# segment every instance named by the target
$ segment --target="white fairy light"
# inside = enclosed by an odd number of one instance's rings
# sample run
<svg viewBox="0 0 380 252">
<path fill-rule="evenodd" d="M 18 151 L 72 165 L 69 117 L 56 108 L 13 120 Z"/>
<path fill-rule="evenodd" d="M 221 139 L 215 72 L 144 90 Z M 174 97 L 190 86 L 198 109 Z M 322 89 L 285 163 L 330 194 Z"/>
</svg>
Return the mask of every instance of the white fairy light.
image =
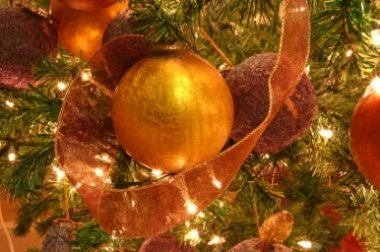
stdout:
<svg viewBox="0 0 380 252">
<path fill-rule="evenodd" d="M 103 169 L 99 168 L 95 168 L 94 171 L 95 175 L 99 177 L 103 177 L 104 176 L 104 172 Z"/>
<path fill-rule="evenodd" d="M 16 160 L 17 156 L 15 152 L 14 151 L 10 151 L 8 154 L 8 159 L 10 162 L 14 162 Z"/>
<path fill-rule="evenodd" d="M 92 76 L 91 70 L 89 69 L 84 69 L 81 74 L 81 80 L 85 82 L 91 80 Z"/>
<path fill-rule="evenodd" d="M 162 171 L 157 169 L 153 169 L 151 172 L 152 176 L 155 178 L 160 178 L 162 176 L 163 172 Z"/>
<path fill-rule="evenodd" d="M 334 133 L 333 132 L 332 130 L 328 129 L 321 129 L 319 132 L 320 136 L 326 139 L 330 139 L 332 138 Z"/>
<path fill-rule="evenodd" d="M 202 211 L 198 213 L 197 216 L 197 217 L 201 218 L 205 218 L 205 213 Z"/>
<path fill-rule="evenodd" d="M 217 180 L 219 179 L 213 178 L 212 181 L 213 184 L 217 189 L 221 189 L 222 188 L 222 184 L 221 181 Z"/>
<path fill-rule="evenodd" d="M 14 102 L 10 101 L 11 100 L 6 100 L 5 103 L 5 105 L 11 108 L 13 108 L 15 106 Z"/>
<path fill-rule="evenodd" d="M 57 165 L 53 165 L 53 168 L 52 166 L 54 173 L 55 171 L 56 177 L 56 181 L 59 182 L 65 177 L 65 172 L 58 167 Z"/>
<path fill-rule="evenodd" d="M 300 240 L 297 244 L 301 247 L 307 249 L 313 248 L 312 247 L 312 243 L 311 241 L 303 240 L 301 242 Z"/>
<path fill-rule="evenodd" d="M 67 84 L 65 82 L 59 81 L 58 83 L 57 81 L 57 86 L 58 90 L 63 91 L 67 88 Z"/>
<path fill-rule="evenodd" d="M 348 57 L 351 57 L 353 53 L 353 50 L 352 49 L 348 49 L 345 54 L 347 58 Z"/>
<path fill-rule="evenodd" d="M 380 46 L 380 29 L 375 29 L 371 31 L 371 35 L 372 43 L 376 46 Z"/>
<path fill-rule="evenodd" d="M 190 232 L 187 232 L 184 238 L 185 240 L 189 241 L 194 244 L 198 243 L 200 241 L 200 237 L 199 233 L 197 229 L 192 229 L 190 230 L 188 231 Z"/>
<path fill-rule="evenodd" d="M 207 244 L 210 245 L 216 245 L 221 244 L 226 242 L 225 238 L 223 237 L 219 237 L 221 236 L 214 235 Z"/>
<path fill-rule="evenodd" d="M 198 210 L 198 208 L 196 204 L 195 204 L 191 201 L 186 201 L 185 206 L 189 214 L 195 214 Z"/>
</svg>

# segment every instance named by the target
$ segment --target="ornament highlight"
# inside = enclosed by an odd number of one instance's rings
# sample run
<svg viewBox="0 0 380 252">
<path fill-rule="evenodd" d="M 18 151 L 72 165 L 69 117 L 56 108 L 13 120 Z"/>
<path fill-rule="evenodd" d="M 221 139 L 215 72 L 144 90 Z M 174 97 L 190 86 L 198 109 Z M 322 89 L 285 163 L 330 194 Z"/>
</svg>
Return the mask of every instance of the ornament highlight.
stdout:
<svg viewBox="0 0 380 252">
<path fill-rule="evenodd" d="M 70 7 L 58 0 L 52 0 L 51 9 L 53 20 L 57 27 L 59 43 L 67 50 L 77 57 L 81 57 L 86 60 L 89 60 L 94 54 L 94 53 L 100 49 L 103 36 L 103 34 L 109 22 L 120 12 L 124 10 L 128 7 L 128 2 L 117 2 L 106 8 L 93 11 L 87 11 L 71 9 Z"/>
<path fill-rule="evenodd" d="M 32 66 L 39 63 L 44 57 L 55 57 L 58 51 L 57 35 L 53 27 L 46 18 L 38 15 L 25 8 L 17 7 L 0 8 L 0 86 L 17 89 L 24 89 L 31 85 L 36 85 L 32 72 Z"/>
<path fill-rule="evenodd" d="M 268 112 L 269 106 L 269 89 L 267 84 L 272 70 L 275 66 L 276 62 L 276 54 L 272 53 L 266 53 L 248 58 L 235 67 L 232 71 L 227 74 L 226 79 L 230 87 L 234 101 L 235 118 L 231 136 L 236 142 L 244 137 L 253 129 L 261 124 Z M 259 140 L 254 149 L 257 153 L 275 153 L 281 151 L 305 133 L 309 128 L 316 114 L 316 96 L 314 88 L 309 78 L 304 74 L 290 98 L 284 104 L 279 112 Z"/>
<path fill-rule="evenodd" d="M 192 167 L 216 155 L 220 151 L 230 135 L 233 117 L 233 106 L 231 94 L 225 81 L 216 69 L 203 59 L 187 50 L 175 46 L 154 50 L 151 54 L 134 65 L 126 72 L 115 90 L 112 107 L 112 117 L 114 129 L 120 145 L 137 161 L 149 167 L 168 172 L 177 172 L 183 169 Z"/>
<path fill-rule="evenodd" d="M 351 119 L 350 130 L 350 144 L 353 157 L 356 164 L 365 178 L 378 189 L 380 189 L 380 119 L 379 115 L 380 111 L 380 96 L 377 90 L 377 87 L 370 85 L 367 89 L 366 95 L 361 98 L 355 108 Z"/>
</svg>

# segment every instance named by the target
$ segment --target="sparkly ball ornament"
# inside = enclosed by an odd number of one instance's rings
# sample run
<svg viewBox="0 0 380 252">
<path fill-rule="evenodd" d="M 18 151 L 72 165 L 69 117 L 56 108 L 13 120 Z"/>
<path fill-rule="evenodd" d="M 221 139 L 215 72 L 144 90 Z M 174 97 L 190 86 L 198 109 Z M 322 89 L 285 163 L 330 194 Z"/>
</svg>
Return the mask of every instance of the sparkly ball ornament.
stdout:
<svg viewBox="0 0 380 252">
<path fill-rule="evenodd" d="M 245 136 L 253 129 L 261 124 L 268 112 L 269 106 L 269 98 L 268 81 L 271 73 L 276 63 L 277 55 L 273 53 L 265 53 L 248 58 L 238 65 L 232 71 L 227 74 L 226 79 L 230 86 L 234 101 L 235 117 L 231 136 L 236 142 Z M 316 96 L 314 88 L 309 78 L 304 74 L 298 84 L 293 94 L 285 103 L 279 112 L 256 144 L 254 151 L 261 153 L 275 153 L 282 150 L 306 132 L 310 126 L 316 114 Z"/>
<path fill-rule="evenodd" d="M 29 84 L 35 85 L 32 73 L 32 66 L 39 63 L 44 57 L 55 57 L 58 51 L 58 46 L 56 33 L 54 29 L 47 19 L 32 12 L 25 8 L 13 7 L 0 8 L 0 85 L 10 88 L 21 89 L 27 88 Z"/>
<path fill-rule="evenodd" d="M 128 2 L 117 2 L 104 9 L 89 11 L 76 10 L 71 8 L 58 0 L 52 0 L 51 9 L 53 19 L 58 29 L 58 39 L 60 44 L 74 55 L 88 60 L 92 57 L 94 53 L 100 49 L 103 36 L 103 34 L 109 22 L 120 12 L 124 10 L 128 7 Z"/>
<path fill-rule="evenodd" d="M 139 162 L 149 167 L 168 172 L 176 172 L 193 166 L 214 157 L 222 148 L 230 134 L 233 118 L 233 102 L 228 86 L 223 78 L 216 69 L 203 59 L 187 50 L 177 46 L 168 46 L 151 51 L 150 55 L 137 63 L 125 73 L 114 93 L 112 108 L 112 117 L 114 129 L 119 142 L 128 153 Z"/>
<path fill-rule="evenodd" d="M 91 11 L 102 9 L 111 5 L 116 2 L 113 0 L 59 0 L 63 3 L 64 3 L 71 8 L 74 9 L 78 10 Z"/>
<path fill-rule="evenodd" d="M 378 189 L 380 189 L 380 119 L 379 115 L 380 111 L 380 79 L 376 78 L 368 88 L 366 94 L 359 101 L 352 115 L 350 127 L 350 143 L 353 157 L 355 162 L 366 179 Z"/>
<path fill-rule="evenodd" d="M 118 14 L 108 25 L 104 33 L 102 43 L 104 44 L 112 39 L 125 34 L 138 34 L 135 29 L 131 17 L 133 11 L 128 9 Z"/>
</svg>

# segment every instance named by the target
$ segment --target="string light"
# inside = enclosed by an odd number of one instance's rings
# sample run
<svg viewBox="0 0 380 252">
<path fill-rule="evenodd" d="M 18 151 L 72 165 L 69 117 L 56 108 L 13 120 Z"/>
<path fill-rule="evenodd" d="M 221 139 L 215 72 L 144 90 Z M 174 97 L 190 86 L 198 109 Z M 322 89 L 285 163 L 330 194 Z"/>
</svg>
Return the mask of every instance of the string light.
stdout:
<svg viewBox="0 0 380 252">
<path fill-rule="evenodd" d="M 193 202 L 189 201 L 187 201 L 185 204 L 185 206 L 189 214 L 195 214 L 198 210 L 197 204 L 196 206 Z"/>
<path fill-rule="evenodd" d="M 103 169 L 99 168 L 95 168 L 94 171 L 95 175 L 99 177 L 103 177 L 104 176 L 104 172 Z"/>
<path fill-rule="evenodd" d="M 53 169 L 56 174 L 56 181 L 59 182 L 65 177 L 65 172 L 58 167 L 59 166 L 54 165 L 53 168 Z"/>
<path fill-rule="evenodd" d="M 222 184 L 221 181 L 217 180 L 219 179 L 213 178 L 212 181 L 213 184 L 217 189 L 221 189 L 222 188 Z"/>
<path fill-rule="evenodd" d="M 351 57 L 353 53 L 353 50 L 351 49 L 349 49 L 347 50 L 345 55 L 347 56 L 345 57 Z"/>
<path fill-rule="evenodd" d="M 329 138 L 330 140 L 333 136 L 333 131 L 329 129 L 321 129 L 319 132 L 320 136 L 328 140 Z"/>
<path fill-rule="evenodd" d="M 371 31 L 371 35 L 372 43 L 376 46 L 380 46 L 380 29 L 376 29 Z"/>
<path fill-rule="evenodd" d="M 10 162 L 14 162 L 15 161 L 17 157 L 15 152 L 14 151 L 10 151 L 8 154 L 8 159 Z"/>
<path fill-rule="evenodd" d="M 192 229 L 188 232 L 187 232 L 184 238 L 185 240 L 189 241 L 193 244 L 195 244 L 199 243 L 200 239 L 199 233 L 197 229 Z"/>
<path fill-rule="evenodd" d="M 92 76 L 91 70 L 89 69 L 84 69 L 81 74 L 81 80 L 85 82 L 91 80 Z"/>
<path fill-rule="evenodd" d="M 155 178 L 160 178 L 162 176 L 163 172 L 162 171 L 157 169 L 153 169 L 151 172 L 152 176 Z"/>
<path fill-rule="evenodd" d="M 303 240 L 304 241 L 299 241 L 297 244 L 301 247 L 307 249 L 313 248 L 312 247 L 312 243 L 311 241 Z"/>
<path fill-rule="evenodd" d="M 226 242 L 225 238 L 223 237 L 219 237 L 221 236 L 214 235 L 207 244 L 210 245 L 216 245 L 221 244 Z"/>
<path fill-rule="evenodd" d="M 205 213 L 202 211 L 200 212 L 196 215 L 200 218 L 205 218 Z"/>
<path fill-rule="evenodd" d="M 11 108 L 13 108 L 15 106 L 14 102 L 10 101 L 11 100 L 6 100 L 5 103 L 5 105 Z"/>
<path fill-rule="evenodd" d="M 57 86 L 58 90 L 63 91 L 67 88 L 67 84 L 65 82 L 59 81 L 58 83 L 57 81 Z"/>
</svg>

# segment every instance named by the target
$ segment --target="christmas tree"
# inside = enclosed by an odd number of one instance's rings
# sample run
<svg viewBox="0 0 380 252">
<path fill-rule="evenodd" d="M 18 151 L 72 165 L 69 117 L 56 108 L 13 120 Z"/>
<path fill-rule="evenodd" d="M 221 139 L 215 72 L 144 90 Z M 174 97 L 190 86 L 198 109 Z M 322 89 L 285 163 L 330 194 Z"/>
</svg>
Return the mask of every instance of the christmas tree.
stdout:
<svg viewBox="0 0 380 252">
<path fill-rule="evenodd" d="M 34 228 L 44 239 L 43 246 L 28 251 L 327 251 L 380 251 L 380 139 L 378 114 L 380 105 L 380 2 L 357 0 L 142 0 L 117 1 L 113 0 L 50 0 L 10 1 L 0 0 L 0 199 L 14 201 L 18 206 L 15 236 L 24 236 Z M 13 248 L 10 239 L 8 244 L 0 244 L 1 251 Z"/>
</svg>

